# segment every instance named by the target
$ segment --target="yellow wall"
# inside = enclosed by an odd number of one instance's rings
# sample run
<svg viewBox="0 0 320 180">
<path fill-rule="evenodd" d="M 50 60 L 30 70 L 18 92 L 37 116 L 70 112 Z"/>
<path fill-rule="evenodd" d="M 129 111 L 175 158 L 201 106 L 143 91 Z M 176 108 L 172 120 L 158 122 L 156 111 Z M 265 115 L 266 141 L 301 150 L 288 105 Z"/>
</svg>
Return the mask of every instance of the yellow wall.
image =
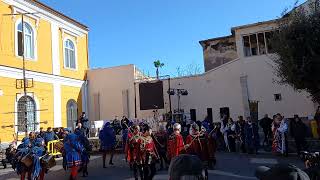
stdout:
<svg viewBox="0 0 320 180">
<path fill-rule="evenodd" d="M 14 128 L 8 127 L 4 128 L 1 126 L 6 126 L 15 124 L 15 119 L 16 113 L 12 113 L 16 111 L 15 107 L 16 103 L 16 94 L 23 93 L 23 89 L 16 89 L 15 84 L 15 79 L 7 78 L 0 77 L 0 88 L 3 92 L 3 96 L 0 96 L 0 138 L 2 142 L 7 142 L 13 140 L 13 134 L 15 134 Z M 34 82 L 34 88 L 27 89 L 29 92 L 33 92 L 35 99 L 40 107 L 40 122 L 48 121 L 48 124 L 40 124 L 40 127 L 53 127 L 53 86 L 52 84 L 36 82 Z"/>
<path fill-rule="evenodd" d="M 83 80 L 85 78 L 86 70 L 88 69 L 87 46 L 87 34 L 82 36 L 75 37 L 71 35 L 66 32 L 59 31 L 59 43 L 60 65 L 61 68 L 60 75 L 66 77 Z M 21 19 L 21 16 L 16 16 L 13 19 L 12 16 L 4 16 L 1 14 L 8 14 L 12 13 L 12 12 L 8 5 L 1 1 L 0 6 L 0 65 L 22 68 L 22 58 L 16 56 L 15 49 L 15 25 L 17 20 Z M 36 32 L 36 37 L 35 41 L 37 44 L 37 58 L 34 60 L 26 60 L 26 68 L 29 70 L 51 74 L 52 74 L 52 60 L 51 27 L 51 23 L 47 21 L 40 18 L 39 24 L 40 25 L 36 26 L 36 20 L 25 16 L 25 20 L 29 22 L 35 28 Z M 70 70 L 64 68 L 64 56 L 63 41 L 65 37 L 70 37 L 75 43 L 77 51 L 77 56 L 76 60 L 77 64 L 77 70 Z"/>
<path fill-rule="evenodd" d="M 0 34 L 0 45 L 1 49 L 0 54 L 0 65 L 4 65 L 13 67 L 22 68 L 22 57 L 16 56 L 15 37 L 15 30 L 16 22 L 21 19 L 21 16 L 16 16 L 13 19 L 12 16 L 2 16 L 2 14 L 11 13 L 11 9 L 6 5 L 4 3 L 0 3 L 0 23 L 1 27 Z M 37 48 L 37 55 L 36 59 L 32 60 L 26 60 L 26 68 L 29 70 L 41 72 L 46 73 L 52 73 L 51 36 L 51 32 L 50 23 L 41 19 L 40 19 L 38 28 L 36 25 L 36 20 L 25 16 L 25 21 L 30 23 L 34 27 L 36 31 L 36 38 L 35 40 Z"/>
<path fill-rule="evenodd" d="M 61 86 L 61 104 L 62 112 L 61 110 L 62 116 L 62 125 L 63 127 L 67 127 L 67 110 L 66 112 L 67 106 L 67 102 L 72 99 L 76 101 L 77 102 L 78 110 L 78 117 L 79 117 L 81 112 L 82 112 L 81 92 L 81 88 L 66 86 Z"/>
<path fill-rule="evenodd" d="M 87 55 L 88 51 L 87 42 L 88 38 L 87 34 L 80 35 L 75 37 L 74 33 L 64 32 L 60 28 L 59 33 L 59 46 L 60 76 L 70 78 L 82 80 L 86 79 L 86 72 L 88 68 L 88 59 Z M 40 17 L 38 26 L 36 19 L 25 16 L 25 20 L 31 24 L 35 30 L 36 34 L 35 42 L 36 42 L 36 60 L 26 60 L 26 69 L 40 73 L 52 74 L 52 43 L 51 22 L 50 22 Z M 7 3 L 0 1 L 0 66 L 7 66 L 17 68 L 22 68 L 22 58 L 16 56 L 15 38 L 16 28 L 16 22 L 21 19 L 21 16 L 3 16 L 3 14 L 9 14 L 13 12 Z M 15 129 L 9 127 L 3 128 L 1 127 L 15 124 L 15 113 L 7 113 L 15 111 L 16 97 L 16 93 L 23 93 L 23 89 L 16 89 L 16 80 L 11 78 L 0 77 L 0 90 L 2 90 L 4 94 L 0 98 L 0 142 L 9 142 L 13 140 L 13 136 L 15 133 Z M 48 124 L 42 124 L 39 126 L 45 128 L 54 126 L 54 91 L 52 83 L 46 83 L 34 82 L 34 87 L 29 89 L 28 92 L 33 92 L 40 106 L 41 111 L 40 112 L 40 122 L 48 121 Z M 73 99 L 78 103 L 78 114 L 82 113 L 81 88 L 68 86 L 61 86 L 61 110 L 62 126 L 67 127 L 67 118 L 66 107 L 68 100 Z M 67 36 L 75 42 L 77 55 L 76 56 L 76 60 L 77 70 L 69 70 L 64 68 L 64 58 L 63 41 Z M 22 136 L 18 137 L 21 141 Z"/>
</svg>

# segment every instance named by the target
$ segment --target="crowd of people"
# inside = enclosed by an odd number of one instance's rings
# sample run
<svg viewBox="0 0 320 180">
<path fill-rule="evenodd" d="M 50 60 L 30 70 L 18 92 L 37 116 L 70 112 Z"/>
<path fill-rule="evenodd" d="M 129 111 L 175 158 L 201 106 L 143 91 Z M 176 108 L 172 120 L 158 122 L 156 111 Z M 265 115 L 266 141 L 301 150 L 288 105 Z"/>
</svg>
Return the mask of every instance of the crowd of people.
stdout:
<svg viewBox="0 0 320 180">
<path fill-rule="evenodd" d="M 248 117 L 244 120 L 242 116 L 238 116 L 238 121 L 235 121 L 226 115 L 223 115 L 221 121 L 216 124 L 207 118 L 203 121 L 192 122 L 187 125 L 169 121 L 165 123 L 158 123 L 158 128 L 152 130 L 152 125 L 144 121 L 130 121 L 124 116 L 121 121 L 117 120 L 110 122 L 106 122 L 99 133 L 100 147 L 102 154 L 102 167 L 106 168 L 106 160 L 107 154 L 110 154 L 109 165 L 114 165 L 113 161 L 114 149 L 120 145 L 115 136 L 122 131 L 122 145 L 125 156 L 130 168 L 133 172 L 134 178 L 146 180 L 152 179 L 158 170 L 168 169 L 171 161 L 181 154 L 187 154 L 195 156 L 202 161 L 206 176 L 207 178 L 207 170 L 213 168 L 216 163 L 215 154 L 216 150 L 221 150 L 230 152 L 257 153 L 260 147 L 269 147 L 272 152 L 286 156 L 288 153 L 288 139 L 289 131 L 296 144 L 297 152 L 308 149 L 305 139 L 307 132 L 307 127 L 296 114 L 291 121 L 286 119 L 280 114 L 275 114 L 272 119 L 265 115 L 262 119 L 257 122 Z M 38 179 L 42 180 L 50 167 L 48 164 L 51 157 L 48 157 L 47 148 L 47 143 L 53 140 L 62 139 L 59 148 L 63 155 L 63 165 L 64 169 L 71 169 L 70 179 L 76 179 L 78 172 L 82 172 L 83 176 L 88 176 L 88 165 L 92 148 L 88 139 L 88 128 L 81 125 L 86 122 L 85 114 L 82 115 L 77 122 L 77 126 L 73 132 L 66 128 L 53 129 L 48 126 L 47 131 L 42 130 L 37 133 L 31 132 L 28 137 L 24 138 L 18 147 L 14 157 L 13 167 L 20 176 L 22 180 L 28 177 L 28 179 Z M 259 126 L 263 129 L 264 137 L 260 143 Z"/>
<path fill-rule="evenodd" d="M 125 118 L 124 117 L 120 124 L 122 130 L 124 130 L 123 139 L 124 150 L 128 164 L 133 173 L 135 179 L 150 180 L 154 177 L 158 168 L 156 167 L 159 163 L 159 170 L 167 169 L 171 161 L 180 154 L 188 154 L 196 156 L 202 161 L 206 170 L 213 167 L 215 163 L 215 158 L 216 144 L 213 137 L 213 130 L 208 127 L 206 128 L 201 124 L 193 123 L 190 128 L 190 132 L 188 136 L 184 137 L 181 133 L 181 125 L 178 123 L 170 123 L 168 126 L 161 124 L 156 132 L 152 131 L 150 124 L 141 122 L 139 123 L 135 123 Z M 113 165 L 112 161 L 115 145 L 116 147 L 116 130 L 119 126 L 112 126 L 117 122 L 106 122 L 103 128 L 100 132 L 99 137 L 101 144 L 101 150 L 103 153 L 103 167 L 106 168 L 106 154 L 110 152 L 110 157 L 109 164 Z"/>
<path fill-rule="evenodd" d="M 296 146 L 296 150 L 298 154 L 302 151 L 307 150 L 307 145 L 306 141 L 307 133 L 307 126 L 303 123 L 301 119 L 298 115 L 294 115 L 294 119 L 285 119 L 280 113 L 274 115 L 272 119 L 266 114 L 262 119 L 258 121 L 254 121 L 248 116 L 245 121 L 242 115 L 238 117 L 238 121 L 233 121 L 233 119 L 224 115 L 219 123 L 215 125 L 218 128 L 215 128 L 214 135 L 216 142 L 217 142 L 218 150 L 232 152 L 252 153 L 257 154 L 260 147 L 265 149 L 263 150 L 271 151 L 275 154 L 280 154 L 286 156 L 288 155 L 288 143 L 289 135 L 294 139 Z M 261 128 L 264 135 L 264 137 L 260 138 L 259 128 Z"/>
</svg>

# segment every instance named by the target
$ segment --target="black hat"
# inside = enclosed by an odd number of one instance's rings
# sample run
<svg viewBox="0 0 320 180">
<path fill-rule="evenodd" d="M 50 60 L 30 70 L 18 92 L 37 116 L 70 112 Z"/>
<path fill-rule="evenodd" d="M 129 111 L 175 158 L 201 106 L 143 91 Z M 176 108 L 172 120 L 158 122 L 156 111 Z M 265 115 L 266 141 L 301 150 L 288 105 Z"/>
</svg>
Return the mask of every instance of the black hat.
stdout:
<svg viewBox="0 0 320 180">
<path fill-rule="evenodd" d="M 142 126 L 142 132 L 144 133 L 150 130 L 150 129 L 149 125 L 145 124 Z"/>
<path fill-rule="evenodd" d="M 263 180 L 271 180 L 269 179 L 276 180 L 310 180 L 310 179 L 306 173 L 295 166 L 294 165 L 286 164 L 278 164 L 270 168 L 265 166 L 261 166 L 256 169 L 255 175 L 258 179 Z"/>
<path fill-rule="evenodd" d="M 203 165 L 201 160 L 196 156 L 192 155 L 183 154 L 183 155 L 176 156 L 176 157 L 172 159 L 170 164 L 169 171 L 170 180 L 181 180 L 179 179 L 183 176 L 202 176 L 203 169 Z"/>
</svg>

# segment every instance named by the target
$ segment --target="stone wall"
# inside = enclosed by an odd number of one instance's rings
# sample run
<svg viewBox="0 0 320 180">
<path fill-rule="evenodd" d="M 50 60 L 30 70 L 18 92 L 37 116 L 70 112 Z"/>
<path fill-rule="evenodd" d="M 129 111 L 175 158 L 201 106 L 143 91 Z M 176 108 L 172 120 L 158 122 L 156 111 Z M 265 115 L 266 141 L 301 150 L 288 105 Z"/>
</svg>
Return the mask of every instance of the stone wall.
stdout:
<svg viewBox="0 0 320 180">
<path fill-rule="evenodd" d="M 208 71 L 228 62 L 237 58 L 238 58 L 238 56 L 236 50 L 236 45 L 235 40 L 233 36 L 222 38 L 212 40 L 208 40 L 204 42 L 202 42 L 203 47 L 204 61 L 205 71 Z"/>
</svg>

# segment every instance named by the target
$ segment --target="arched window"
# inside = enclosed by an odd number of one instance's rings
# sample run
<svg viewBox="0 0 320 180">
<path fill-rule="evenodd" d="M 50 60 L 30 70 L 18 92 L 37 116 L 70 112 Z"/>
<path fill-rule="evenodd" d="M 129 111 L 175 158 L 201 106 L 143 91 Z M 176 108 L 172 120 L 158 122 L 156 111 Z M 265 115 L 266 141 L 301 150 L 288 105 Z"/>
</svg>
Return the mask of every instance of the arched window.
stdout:
<svg viewBox="0 0 320 180">
<path fill-rule="evenodd" d="M 23 51 L 24 53 L 25 58 L 34 59 L 35 57 L 35 48 L 34 33 L 32 28 L 31 25 L 25 22 L 23 27 L 24 29 L 24 38 L 23 40 L 22 22 L 20 22 L 17 27 L 17 42 L 18 54 L 19 56 L 23 56 Z M 24 50 L 23 47 L 23 42 L 24 44 Z"/>
<path fill-rule="evenodd" d="M 17 111 L 18 109 L 17 115 L 18 113 L 18 132 L 25 132 L 25 128 L 27 127 L 28 132 L 32 131 L 36 131 L 36 125 L 37 127 L 36 120 L 36 106 L 35 102 L 33 98 L 29 96 L 24 96 L 19 99 L 18 104 Z M 26 120 L 28 121 L 25 121 L 25 112 L 26 114 Z"/>
<path fill-rule="evenodd" d="M 64 50 L 65 56 L 64 54 L 65 62 L 65 67 L 68 68 L 72 69 L 76 69 L 76 65 L 75 48 L 74 44 L 70 39 L 66 39 L 68 40 L 65 40 L 64 45 Z"/>
<path fill-rule="evenodd" d="M 70 128 L 74 129 L 76 123 L 78 118 L 77 108 L 77 104 L 75 100 L 72 99 L 67 102 L 67 127 Z"/>
</svg>

